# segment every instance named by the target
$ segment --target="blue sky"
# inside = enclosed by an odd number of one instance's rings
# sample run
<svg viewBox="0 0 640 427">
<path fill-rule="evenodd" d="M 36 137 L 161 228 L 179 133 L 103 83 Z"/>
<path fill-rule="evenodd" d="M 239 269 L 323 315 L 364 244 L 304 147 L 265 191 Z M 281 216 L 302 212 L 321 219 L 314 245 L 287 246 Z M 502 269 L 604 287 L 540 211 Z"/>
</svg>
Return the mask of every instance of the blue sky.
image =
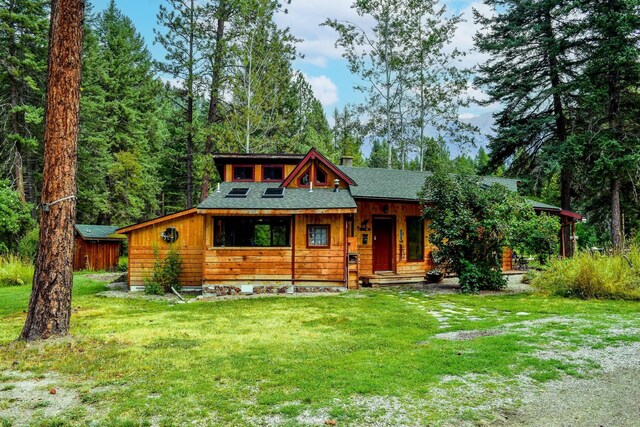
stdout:
<svg viewBox="0 0 640 427">
<path fill-rule="evenodd" d="M 357 79 L 350 74 L 340 52 L 333 46 L 337 36 L 332 29 L 319 26 L 328 17 L 346 20 L 351 20 L 366 24 L 351 8 L 351 0 L 293 0 L 288 14 L 279 16 L 278 20 L 281 26 L 288 26 L 295 36 L 303 40 L 297 48 L 305 57 L 296 61 L 295 67 L 302 71 L 310 82 L 316 95 L 329 114 L 335 107 L 340 108 L 348 103 L 358 102 L 362 97 L 351 88 Z M 149 49 L 155 58 L 162 59 L 163 51 L 161 47 L 153 44 L 154 35 L 153 29 L 156 25 L 156 13 L 163 0 L 116 0 L 117 5 L 133 22 L 146 41 Z M 453 12 L 462 13 L 467 21 L 460 26 L 454 40 L 454 45 L 460 49 L 468 51 L 472 48 L 472 36 L 476 29 L 471 18 L 471 7 L 487 10 L 479 0 L 452 0 L 443 2 Z M 465 60 L 465 65 L 473 66 L 483 58 L 478 54 L 470 53 Z M 476 106 L 462 112 L 463 116 L 468 117 L 481 114 L 485 111 Z M 96 12 L 103 10 L 108 4 L 110 0 L 93 0 L 93 5 Z M 478 91 L 471 89 L 472 94 L 479 95 Z"/>
</svg>

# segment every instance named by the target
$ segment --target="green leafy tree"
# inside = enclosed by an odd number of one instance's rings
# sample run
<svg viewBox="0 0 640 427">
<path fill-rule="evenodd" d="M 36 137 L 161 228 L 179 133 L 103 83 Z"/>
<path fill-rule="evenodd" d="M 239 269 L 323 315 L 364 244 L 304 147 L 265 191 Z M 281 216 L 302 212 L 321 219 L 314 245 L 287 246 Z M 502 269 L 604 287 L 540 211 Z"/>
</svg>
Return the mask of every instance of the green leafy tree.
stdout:
<svg viewBox="0 0 640 427">
<path fill-rule="evenodd" d="M 501 272 L 503 248 L 509 246 L 529 250 L 548 250 L 557 238 L 557 228 L 551 229 L 551 220 L 538 218 L 530 204 L 517 194 L 498 184 L 486 186 L 478 176 L 464 174 L 452 175 L 441 167 L 427 178 L 421 198 L 424 218 L 431 221 L 429 240 L 436 248 L 433 259 L 449 268 L 459 276 L 461 288 L 464 292 L 475 292 L 485 289 L 503 289 L 506 285 L 506 281 Z M 545 226 L 535 234 L 544 242 L 531 242 L 525 232 L 541 225 Z"/>
<path fill-rule="evenodd" d="M 334 124 L 332 132 L 334 139 L 334 145 L 337 157 L 346 156 L 352 156 L 355 165 L 364 165 L 364 157 L 361 150 L 363 143 L 362 131 L 359 120 L 350 107 L 345 106 L 341 111 L 336 108 L 333 113 Z"/>
</svg>

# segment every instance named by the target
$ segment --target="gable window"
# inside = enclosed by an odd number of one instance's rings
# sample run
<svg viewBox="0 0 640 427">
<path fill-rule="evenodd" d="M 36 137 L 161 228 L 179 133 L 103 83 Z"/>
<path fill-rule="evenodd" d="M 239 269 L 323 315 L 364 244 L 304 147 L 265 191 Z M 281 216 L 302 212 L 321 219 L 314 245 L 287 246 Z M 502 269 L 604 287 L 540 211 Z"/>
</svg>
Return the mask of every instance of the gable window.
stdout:
<svg viewBox="0 0 640 427">
<path fill-rule="evenodd" d="M 307 225 L 307 246 L 311 248 L 328 248 L 330 243 L 330 225 Z"/>
<path fill-rule="evenodd" d="M 407 250 L 408 248 L 407 256 L 409 261 L 424 261 L 424 221 L 419 217 L 407 217 Z"/>
<path fill-rule="evenodd" d="M 263 181 L 282 181 L 284 173 L 283 172 L 283 165 L 264 165 L 262 169 L 263 171 L 263 175 L 262 177 Z"/>
<path fill-rule="evenodd" d="M 233 165 L 233 169 L 232 174 L 233 181 L 254 181 L 254 167 L 250 165 Z"/>
<path fill-rule="evenodd" d="M 317 185 L 326 186 L 327 184 L 327 174 L 325 171 L 318 167 L 316 167 L 316 183 Z"/>
<path fill-rule="evenodd" d="M 300 177 L 298 180 L 298 185 L 304 187 L 309 186 L 310 178 L 310 168 L 308 168 Z"/>
<path fill-rule="evenodd" d="M 289 217 L 219 217 L 214 219 L 214 244 L 218 247 L 286 247 L 290 246 L 290 225 L 291 221 Z"/>
</svg>

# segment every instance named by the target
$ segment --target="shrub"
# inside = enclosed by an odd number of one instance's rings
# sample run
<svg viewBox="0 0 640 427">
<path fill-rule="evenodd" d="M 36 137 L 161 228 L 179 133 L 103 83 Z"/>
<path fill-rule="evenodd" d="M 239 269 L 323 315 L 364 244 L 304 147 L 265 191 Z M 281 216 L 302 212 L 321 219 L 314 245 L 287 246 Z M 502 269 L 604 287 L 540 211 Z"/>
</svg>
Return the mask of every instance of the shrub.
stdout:
<svg viewBox="0 0 640 427">
<path fill-rule="evenodd" d="M 500 270 L 496 270 L 492 265 L 489 266 L 485 265 L 473 264 L 466 261 L 462 261 L 462 268 L 459 277 L 459 281 L 462 293 L 476 293 L 480 290 L 501 290 L 505 288 L 507 284 L 507 280 L 502 274 Z"/>
<path fill-rule="evenodd" d="M 34 271 L 33 264 L 28 260 L 11 254 L 0 256 L 0 286 L 14 286 L 27 285 L 32 283 Z"/>
<path fill-rule="evenodd" d="M 17 253 L 22 257 L 34 261 L 35 259 L 39 241 L 39 228 L 35 227 L 28 231 L 20 240 L 18 244 L 18 248 Z"/>
<path fill-rule="evenodd" d="M 546 270 L 540 273 L 531 283 L 533 287 L 543 293 L 568 297 L 607 299 L 623 299 L 640 300 L 640 248 L 632 247 L 627 254 L 619 255 L 604 255 L 581 252 L 569 259 L 551 261 Z"/>
<path fill-rule="evenodd" d="M 122 272 L 127 272 L 128 270 L 128 258 L 125 256 L 123 256 L 119 258 L 119 259 L 117 267 L 117 271 Z"/>
<path fill-rule="evenodd" d="M 145 280 L 145 292 L 149 293 L 156 292 L 158 288 L 160 292 L 171 292 L 172 287 L 177 291 L 181 290 L 181 286 L 179 280 L 179 276 L 182 271 L 182 260 L 179 252 L 171 246 L 164 259 L 160 259 L 157 249 L 155 252 L 155 261 L 152 272 L 152 276 L 147 280 Z M 152 287 L 150 292 L 146 291 L 151 283 Z"/>
<path fill-rule="evenodd" d="M 145 286 L 144 290 L 145 294 L 152 295 L 161 295 L 165 294 L 161 286 L 151 278 L 145 278 L 144 283 L 145 281 Z"/>
<path fill-rule="evenodd" d="M 4 246 L 4 250 L 9 250 L 14 251 L 19 240 L 25 233 L 35 226 L 35 222 L 31 216 L 32 205 L 21 201 L 17 192 L 11 189 L 8 180 L 0 180 L 0 249 Z"/>
</svg>

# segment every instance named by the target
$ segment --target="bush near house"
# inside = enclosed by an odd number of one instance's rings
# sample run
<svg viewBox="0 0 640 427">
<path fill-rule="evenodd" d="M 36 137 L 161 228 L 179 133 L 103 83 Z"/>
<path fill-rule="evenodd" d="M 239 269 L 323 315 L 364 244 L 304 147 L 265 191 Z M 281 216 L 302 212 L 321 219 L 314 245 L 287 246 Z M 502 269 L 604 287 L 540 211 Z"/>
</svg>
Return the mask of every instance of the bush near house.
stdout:
<svg viewBox="0 0 640 427">
<path fill-rule="evenodd" d="M 506 285 L 506 280 L 501 273 L 501 261 L 504 246 L 514 248 L 522 253 L 537 254 L 541 260 L 545 260 L 557 250 L 557 246 L 559 223 L 558 219 L 544 214 L 537 215 L 530 203 L 516 193 L 499 184 L 487 185 L 483 184 L 481 178 L 473 175 L 453 175 L 442 169 L 436 169 L 433 174 L 427 178 L 421 197 L 424 218 L 430 221 L 430 241 L 435 247 L 434 258 L 445 264 L 459 276 L 462 292 L 476 292 L 480 290 L 494 290 L 503 289 Z"/>
<path fill-rule="evenodd" d="M 569 259 L 553 260 L 544 271 L 540 272 L 531 282 L 533 287 L 546 294 L 587 299 L 595 298 L 600 299 L 617 299 L 640 300 L 640 248 L 633 245 L 626 254 L 612 255 L 602 255 L 598 253 L 581 252 Z"/>
<path fill-rule="evenodd" d="M 145 281 L 145 293 L 156 295 L 171 292 L 171 287 L 178 291 L 182 290 L 179 280 L 179 276 L 182 271 L 182 259 L 180 254 L 175 248 L 171 247 L 163 259 L 160 259 L 156 249 L 155 260 L 151 277 Z"/>
</svg>

